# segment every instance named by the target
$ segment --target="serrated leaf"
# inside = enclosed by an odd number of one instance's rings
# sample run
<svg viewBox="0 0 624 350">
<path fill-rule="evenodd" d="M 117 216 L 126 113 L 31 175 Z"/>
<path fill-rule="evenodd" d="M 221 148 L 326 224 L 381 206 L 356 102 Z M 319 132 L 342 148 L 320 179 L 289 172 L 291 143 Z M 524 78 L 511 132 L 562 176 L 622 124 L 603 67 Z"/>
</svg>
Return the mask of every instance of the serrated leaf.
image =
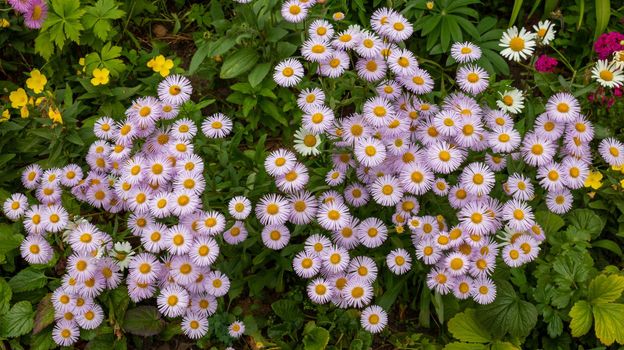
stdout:
<svg viewBox="0 0 624 350">
<path fill-rule="evenodd" d="M 491 335 L 485 328 L 481 326 L 475 314 L 475 310 L 471 309 L 466 309 L 464 312 L 456 314 L 448 323 L 448 328 L 454 338 L 464 342 L 483 343 L 487 343 L 491 341 Z"/>
<path fill-rule="evenodd" d="M 115 0 L 99 0 L 94 5 L 87 8 L 85 14 L 82 19 L 82 23 L 88 28 L 92 28 L 93 33 L 102 40 L 106 40 L 112 28 L 111 20 L 122 18 L 125 13 L 123 10 L 120 10 Z"/>
<path fill-rule="evenodd" d="M 34 321 L 33 319 L 34 315 L 31 303 L 27 301 L 20 301 L 14 305 L 7 314 L 3 315 L 0 321 L 0 335 L 3 337 L 17 337 L 28 333 L 32 330 Z"/>
<path fill-rule="evenodd" d="M 58 48 L 62 48 L 68 39 L 79 44 L 80 32 L 84 29 L 80 20 L 86 10 L 80 8 L 80 0 L 51 0 L 51 7 L 46 20 L 43 24 L 40 33 L 48 32 L 51 40 L 56 44 Z"/>
<path fill-rule="evenodd" d="M 603 220 L 590 209 L 576 209 L 570 213 L 568 219 L 570 223 L 570 227 L 568 227 L 568 233 L 575 235 L 585 236 L 587 235 L 592 238 L 596 238 L 601 232 L 605 224 Z"/>
<path fill-rule="evenodd" d="M 593 305 L 601 303 L 610 303 L 618 299 L 624 290 L 624 277 L 617 275 L 608 275 L 601 274 L 591 281 L 588 292 L 588 301 Z"/>
<path fill-rule="evenodd" d="M 569 315 L 571 318 L 570 326 L 572 337 L 579 337 L 585 335 L 590 329 L 592 325 L 592 310 L 591 306 L 588 302 L 584 301 L 579 301 L 574 304 L 570 311 Z"/>
<path fill-rule="evenodd" d="M 596 337 L 603 343 L 608 346 L 616 342 L 620 344 L 624 344 L 624 304 L 609 303 L 605 304 L 594 304 L 592 308 L 595 321 L 595 329 Z"/>
<path fill-rule="evenodd" d="M 157 308 L 153 306 L 139 306 L 126 312 L 123 326 L 124 330 L 132 334 L 143 336 L 153 336 L 159 333 L 163 329 L 165 322 L 161 317 Z"/>
<path fill-rule="evenodd" d="M 486 326 L 494 333 L 494 336 L 501 336 L 508 333 L 515 337 L 523 337 L 529 334 L 537 322 L 537 310 L 535 306 L 529 302 L 520 299 L 509 282 L 503 280 L 497 283 L 497 295 L 495 301 L 488 305 L 484 305 L 477 309 L 477 317 L 484 322 Z"/>
<path fill-rule="evenodd" d="M 54 52 L 54 44 L 51 39 L 49 32 L 41 31 L 35 40 L 35 52 L 43 57 L 47 62 L 50 58 Z"/>
<path fill-rule="evenodd" d="M 16 275 L 11 278 L 8 282 L 12 289 L 13 293 L 17 293 L 30 291 L 35 290 L 41 288 L 46 285 L 47 280 L 45 274 L 41 271 L 36 270 L 31 267 L 29 267 L 23 270 L 22 270 Z"/>
</svg>

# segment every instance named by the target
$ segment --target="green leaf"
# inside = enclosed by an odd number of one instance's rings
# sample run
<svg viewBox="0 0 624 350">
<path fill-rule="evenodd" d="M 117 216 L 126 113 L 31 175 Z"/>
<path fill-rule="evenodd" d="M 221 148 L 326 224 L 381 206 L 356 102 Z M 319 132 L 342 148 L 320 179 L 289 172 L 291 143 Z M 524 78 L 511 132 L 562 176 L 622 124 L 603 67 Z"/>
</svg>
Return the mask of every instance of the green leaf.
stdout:
<svg viewBox="0 0 624 350">
<path fill-rule="evenodd" d="M 483 344 L 469 343 L 454 342 L 446 345 L 443 349 L 446 350 L 487 350 L 488 348 L 487 346 Z"/>
<path fill-rule="evenodd" d="M 79 0 L 52 0 L 49 12 L 48 17 L 42 25 L 41 32 L 48 32 L 52 41 L 61 49 L 64 45 L 66 40 L 70 40 L 79 44 L 80 32 L 84 29 L 80 21 L 85 12 L 81 7 Z"/>
<path fill-rule="evenodd" d="M 12 291 L 10 285 L 2 278 L 0 278 L 0 315 L 2 315 L 8 312 L 10 305 L 10 301 L 12 297 Z"/>
<path fill-rule="evenodd" d="M 0 254 L 5 254 L 19 247 L 23 239 L 23 235 L 15 234 L 12 227 L 3 223 L 0 227 Z"/>
<path fill-rule="evenodd" d="M 329 341 L 329 335 L 330 337 L 329 331 L 321 327 L 315 327 L 313 328 L 304 335 L 303 342 L 305 350 L 321 350 L 325 349 Z"/>
<path fill-rule="evenodd" d="M 569 312 L 569 316 L 571 317 L 570 327 L 572 336 L 575 337 L 579 337 L 585 335 L 590 329 L 592 325 L 592 310 L 591 305 L 587 302 L 582 300 L 577 302 L 576 302 Z"/>
<path fill-rule="evenodd" d="M 54 310 L 51 299 L 52 294 L 48 293 L 46 296 L 39 301 L 35 315 L 34 325 L 33 330 L 33 334 L 36 334 L 54 322 Z"/>
<path fill-rule="evenodd" d="M 601 303 L 593 306 L 593 313 L 595 321 L 595 332 L 598 339 L 603 343 L 608 346 L 616 342 L 620 344 L 624 344 L 624 304 L 608 303 L 605 304 Z"/>
<path fill-rule="evenodd" d="M 122 9 L 121 11 L 115 0 L 98 0 L 94 5 L 87 7 L 85 15 L 82 18 L 82 22 L 86 28 L 91 28 L 94 34 L 103 41 L 107 39 L 111 32 L 112 28 L 111 24 L 112 20 L 119 19 L 123 17 L 125 13 Z"/>
<path fill-rule="evenodd" d="M 35 52 L 43 57 L 47 62 L 50 58 L 54 52 L 54 44 L 50 36 L 50 32 L 44 32 L 40 31 L 39 34 L 35 40 Z"/>
<path fill-rule="evenodd" d="M 8 282 L 12 289 L 13 293 L 17 293 L 30 291 L 35 290 L 41 288 L 46 285 L 47 280 L 45 275 L 42 271 L 36 270 L 31 267 L 22 270 L 16 275 L 11 278 Z"/>
<path fill-rule="evenodd" d="M 276 315 L 285 321 L 294 321 L 303 320 L 302 311 L 299 306 L 295 301 L 286 299 L 282 299 L 275 302 L 270 305 Z"/>
<path fill-rule="evenodd" d="M 520 10 L 521 10 L 523 2 L 523 0 L 515 0 L 514 3 L 510 19 L 508 27 L 510 27 L 515 23 Z"/>
<path fill-rule="evenodd" d="M 126 312 L 123 326 L 124 330 L 132 334 L 143 336 L 153 336 L 158 334 L 163 329 L 165 322 L 161 317 L 157 308 L 153 306 L 139 306 Z"/>
<path fill-rule="evenodd" d="M 571 227 L 568 228 L 568 232 L 573 235 L 576 235 L 582 237 L 596 238 L 601 232 L 604 227 L 605 223 L 600 216 L 596 215 L 591 209 L 576 209 L 570 213 L 568 218 Z"/>
<path fill-rule="evenodd" d="M 454 338 L 464 342 L 482 343 L 486 343 L 490 342 L 492 338 L 488 331 L 483 327 L 480 324 L 476 317 L 476 313 L 474 309 L 466 309 L 464 312 L 456 314 L 448 323 L 448 328 Z"/>
<path fill-rule="evenodd" d="M 519 349 L 519 348 L 508 342 L 499 341 L 495 341 L 491 344 L 490 349 L 491 350 L 515 350 Z"/>
<path fill-rule="evenodd" d="M 251 87 L 255 87 L 262 82 L 262 81 L 266 76 L 270 70 L 271 68 L 271 64 L 269 63 L 264 63 L 257 65 L 249 74 L 248 79 L 251 86 Z"/>
<path fill-rule="evenodd" d="M 622 257 L 623 253 L 622 250 L 618 244 L 611 240 L 606 239 L 604 240 L 600 240 L 592 242 L 591 243 L 592 247 L 597 248 L 602 248 L 610 251 L 616 254 L 621 257 Z"/>
<path fill-rule="evenodd" d="M 540 224 L 546 235 L 556 234 L 565 224 L 563 219 L 559 216 L 549 211 L 539 211 L 535 213 L 535 217 L 538 224 Z"/>
<path fill-rule="evenodd" d="M 3 315 L 0 321 L 0 335 L 3 337 L 17 337 L 28 333 L 32 330 L 34 321 L 33 319 L 34 315 L 31 303 L 27 301 L 20 301 L 14 305 L 7 314 Z"/>
<path fill-rule="evenodd" d="M 594 40 L 596 40 L 600 34 L 604 32 L 608 25 L 611 15 L 611 11 L 610 0 L 595 0 L 596 18 L 596 26 L 595 31 Z"/>
<path fill-rule="evenodd" d="M 477 317 L 483 321 L 486 327 L 490 329 L 494 336 L 501 336 L 508 333 L 515 337 L 524 337 L 529 334 L 537 322 L 537 318 L 538 314 L 535 306 L 529 302 L 520 299 L 509 282 L 503 280 L 498 283 L 497 297 L 494 302 L 488 305 L 483 305 L 477 309 Z"/>
<path fill-rule="evenodd" d="M 259 57 L 259 56 L 256 50 L 252 48 L 247 47 L 238 50 L 233 54 L 227 57 L 223 63 L 220 73 L 220 79 L 231 79 L 241 75 L 245 73 L 254 67 Z"/>
<path fill-rule="evenodd" d="M 608 275 L 601 274 L 592 280 L 589 286 L 588 295 L 588 301 L 593 305 L 601 303 L 609 303 L 618 299 L 624 290 L 624 277 L 617 275 Z"/>
</svg>

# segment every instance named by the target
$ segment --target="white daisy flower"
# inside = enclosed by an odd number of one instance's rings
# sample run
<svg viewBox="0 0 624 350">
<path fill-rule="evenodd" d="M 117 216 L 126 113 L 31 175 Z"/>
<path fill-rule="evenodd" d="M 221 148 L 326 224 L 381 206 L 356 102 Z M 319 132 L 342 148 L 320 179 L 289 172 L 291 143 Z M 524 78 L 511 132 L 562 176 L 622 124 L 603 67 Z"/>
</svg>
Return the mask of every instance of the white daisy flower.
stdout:
<svg viewBox="0 0 624 350">
<path fill-rule="evenodd" d="M 523 28 L 519 31 L 518 31 L 517 27 L 513 26 L 503 33 L 503 35 L 498 45 L 503 48 L 500 54 L 508 59 L 518 62 L 522 59 L 525 59 L 532 55 L 536 44 L 535 41 L 535 34 Z"/>
</svg>

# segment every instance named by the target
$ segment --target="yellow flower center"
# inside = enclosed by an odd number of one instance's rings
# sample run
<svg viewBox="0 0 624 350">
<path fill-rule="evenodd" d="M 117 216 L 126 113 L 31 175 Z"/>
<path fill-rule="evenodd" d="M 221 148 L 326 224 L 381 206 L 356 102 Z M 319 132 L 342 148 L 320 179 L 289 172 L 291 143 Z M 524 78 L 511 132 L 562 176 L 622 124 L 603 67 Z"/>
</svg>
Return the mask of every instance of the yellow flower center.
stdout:
<svg viewBox="0 0 624 350">
<path fill-rule="evenodd" d="M 283 69 L 282 74 L 286 77 L 290 77 L 294 75 L 294 69 L 290 67 L 287 67 Z"/>
<path fill-rule="evenodd" d="M 525 40 L 520 37 L 515 37 L 511 39 L 509 43 L 509 47 L 514 51 L 518 52 L 522 51 L 525 47 Z"/>
</svg>

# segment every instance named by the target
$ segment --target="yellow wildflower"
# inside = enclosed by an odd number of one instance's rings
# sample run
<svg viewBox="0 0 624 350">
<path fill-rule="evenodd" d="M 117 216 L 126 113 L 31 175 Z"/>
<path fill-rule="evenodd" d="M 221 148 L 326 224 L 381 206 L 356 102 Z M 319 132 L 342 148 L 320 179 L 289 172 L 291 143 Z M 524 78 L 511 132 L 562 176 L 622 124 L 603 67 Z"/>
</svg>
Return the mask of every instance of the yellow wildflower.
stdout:
<svg viewBox="0 0 624 350">
<path fill-rule="evenodd" d="M 10 118 L 10 114 L 9 110 L 4 110 L 1 115 L 0 118 L 0 122 L 5 122 L 9 120 Z"/>
<path fill-rule="evenodd" d="M 0 27 L 2 28 L 6 28 L 10 26 L 10 22 L 5 18 L 1 18 L 3 19 L 0 19 Z"/>
<path fill-rule="evenodd" d="M 106 85 L 109 81 L 109 76 L 110 72 L 107 68 L 103 68 L 101 69 L 97 68 L 93 70 L 92 75 L 93 73 L 93 77 L 91 80 L 91 84 L 95 86 L 100 85 Z"/>
<path fill-rule="evenodd" d="M 28 118 L 29 116 L 29 110 L 27 106 L 23 106 L 20 110 L 21 119 L 22 118 Z"/>
<path fill-rule="evenodd" d="M 79 65 L 84 66 L 85 64 L 85 59 L 86 58 L 82 57 L 80 58 L 79 59 Z"/>
<path fill-rule="evenodd" d="M 51 107 L 50 106 L 48 112 L 48 116 L 54 123 L 58 123 L 62 124 L 63 123 L 62 116 L 59 110 L 55 108 Z"/>
<path fill-rule="evenodd" d="M 26 82 L 27 87 L 32 90 L 36 93 L 41 93 L 47 83 L 47 79 L 43 73 L 42 75 L 38 69 L 33 69 L 30 74 L 30 78 L 27 79 Z"/>
<path fill-rule="evenodd" d="M 166 77 L 170 74 L 170 70 L 173 68 L 174 64 L 171 59 L 167 59 L 162 55 L 160 55 L 147 62 L 147 66 L 151 68 L 155 72 L 160 73 L 162 77 Z"/>
<path fill-rule="evenodd" d="M 404 231 L 404 226 L 400 225 L 396 225 L 398 226 L 395 226 L 395 229 L 398 234 L 402 234 Z"/>
<path fill-rule="evenodd" d="M 599 189 L 602 185 L 602 181 L 603 175 L 599 171 L 595 172 L 590 171 L 590 172 L 585 181 L 584 186 L 593 188 L 595 190 Z"/>
<path fill-rule="evenodd" d="M 28 101 L 28 97 L 24 89 L 22 88 L 18 88 L 18 89 L 10 93 L 9 98 L 11 103 L 11 107 L 16 108 L 20 108 L 26 105 Z"/>
<path fill-rule="evenodd" d="M 615 171 L 619 171 L 624 174 L 624 165 L 620 166 L 612 166 L 611 169 Z"/>
<path fill-rule="evenodd" d="M 434 1 L 428 1 L 426 4 L 426 6 L 428 10 L 432 10 L 434 6 Z"/>
</svg>

